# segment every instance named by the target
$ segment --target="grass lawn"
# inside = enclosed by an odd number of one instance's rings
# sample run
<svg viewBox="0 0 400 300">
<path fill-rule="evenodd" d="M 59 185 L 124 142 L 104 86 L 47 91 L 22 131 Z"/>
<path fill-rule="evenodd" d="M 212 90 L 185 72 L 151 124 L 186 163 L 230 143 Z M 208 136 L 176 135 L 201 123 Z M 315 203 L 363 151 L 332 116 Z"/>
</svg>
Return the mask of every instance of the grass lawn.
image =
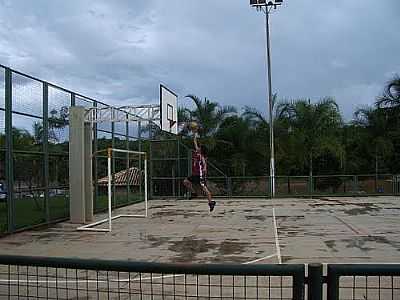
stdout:
<svg viewBox="0 0 400 300">
<path fill-rule="evenodd" d="M 16 227 L 17 229 L 34 225 L 45 223 L 46 219 L 46 212 L 44 204 L 44 199 L 38 197 L 34 198 L 24 197 L 16 200 L 16 209 L 15 213 L 16 219 Z M 69 198 L 64 195 L 51 197 L 49 199 L 50 220 L 55 220 L 68 217 L 69 215 Z M 143 201 L 143 195 L 131 193 L 128 198 L 128 194 L 120 195 L 116 195 L 115 200 L 118 207 Z M 0 233 L 7 231 L 7 204 L 4 202 L 0 202 Z M 99 195 L 97 198 L 97 211 L 103 210 L 108 207 L 108 199 L 107 195 Z"/>
</svg>

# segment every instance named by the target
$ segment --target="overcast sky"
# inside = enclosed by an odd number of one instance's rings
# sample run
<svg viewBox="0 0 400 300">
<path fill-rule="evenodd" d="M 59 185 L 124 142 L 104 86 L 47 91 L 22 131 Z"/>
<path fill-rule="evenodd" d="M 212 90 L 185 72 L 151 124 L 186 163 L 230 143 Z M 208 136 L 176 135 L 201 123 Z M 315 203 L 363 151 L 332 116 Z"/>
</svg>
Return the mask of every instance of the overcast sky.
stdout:
<svg viewBox="0 0 400 300">
<path fill-rule="evenodd" d="M 250 105 L 266 113 L 265 23 L 263 15 L 250 8 L 248 0 L 129 0 L 124 1 L 46 0 L 0 0 L 0 63 L 109 103 L 120 105 L 158 102 L 159 83 L 165 84 L 179 95 L 181 104 L 188 103 L 183 96 L 192 94 L 241 108 Z M 373 103 L 376 96 L 381 93 L 384 85 L 395 73 L 400 73 L 400 0 L 342 0 L 328 1 L 306 0 L 287 0 L 271 17 L 273 88 L 280 98 L 287 99 L 306 97 L 315 101 L 324 96 L 335 96 L 346 119 L 350 119 L 356 107 Z"/>
</svg>

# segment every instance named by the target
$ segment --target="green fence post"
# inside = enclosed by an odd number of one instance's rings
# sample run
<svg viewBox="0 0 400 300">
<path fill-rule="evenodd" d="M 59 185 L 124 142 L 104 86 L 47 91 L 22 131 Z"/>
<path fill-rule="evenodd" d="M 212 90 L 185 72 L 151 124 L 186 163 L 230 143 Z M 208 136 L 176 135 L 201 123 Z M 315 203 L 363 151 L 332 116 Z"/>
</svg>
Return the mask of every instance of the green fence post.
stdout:
<svg viewBox="0 0 400 300">
<path fill-rule="evenodd" d="M 231 178 L 227 176 L 226 178 L 227 194 L 228 197 L 232 197 L 233 194 L 232 189 L 232 185 Z"/>
<path fill-rule="evenodd" d="M 339 277 L 335 270 L 334 269 L 334 265 L 328 265 L 327 284 L 327 300 L 339 300 Z"/>
<path fill-rule="evenodd" d="M 75 106 L 76 104 L 76 100 L 75 93 L 71 93 L 71 106 Z"/>
<path fill-rule="evenodd" d="M 43 91 L 42 95 L 43 99 L 43 135 L 42 139 L 44 156 L 44 180 L 45 188 L 44 197 L 46 217 L 46 223 L 50 222 L 50 218 L 49 195 L 49 154 L 48 139 L 49 131 L 48 108 L 48 83 L 43 82 Z"/>
<path fill-rule="evenodd" d="M 97 163 L 98 163 L 97 153 L 98 149 L 97 132 L 97 123 L 93 123 L 93 152 L 94 154 L 92 160 L 92 166 L 93 172 L 92 170 L 93 182 L 93 186 L 94 184 L 93 191 L 94 189 L 93 196 L 93 211 L 96 212 L 97 210 L 98 190 L 98 167 Z M 97 107 L 97 101 L 94 101 L 94 107 Z"/>
<path fill-rule="evenodd" d="M 323 268 L 322 264 L 318 263 L 312 263 L 308 265 L 308 300 L 322 300 L 323 294 Z"/>
<path fill-rule="evenodd" d="M 137 135 L 136 137 L 138 141 L 138 151 L 140 152 L 142 151 L 141 136 L 142 129 L 141 128 L 141 121 L 138 121 L 137 128 Z M 139 187 L 139 196 L 141 200 L 142 198 L 142 184 L 140 184 Z M 152 154 L 148 153 L 147 158 L 150 165 L 151 162 L 151 155 Z M 142 165 L 142 158 L 140 158 L 139 161 L 139 168 L 141 171 Z M 149 178 L 148 184 L 152 185 L 152 179 L 150 175 Z M 150 194 L 149 199 L 151 199 L 151 195 Z M 147 175 L 149 175 L 148 173 Z M 144 199 L 144 196 L 143 197 Z"/>
<path fill-rule="evenodd" d="M 354 183 L 354 188 L 355 194 L 357 194 L 359 190 L 358 179 L 357 175 L 354 175 L 353 179 Z"/>
<path fill-rule="evenodd" d="M 15 211 L 16 213 L 13 191 L 14 182 L 13 165 L 13 152 L 12 119 L 12 73 L 11 69 L 7 68 L 5 70 L 5 122 L 6 144 L 6 155 L 5 159 L 6 169 L 7 199 L 8 217 L 8 233 L 14 232 L 15 228 Z"/>
<path fill-rule="evenodd" d="M 72 107 L 76 106 L 76 100 L 75 93 L 71 92 L 70 96 L 71 98 L 70 97 L 71 105 Z M 69 201 L 65 201 L 66 207 L 65 206 L 66 211 L 69 211 L 69 215 L 71 215 L 70 206 Z M 71 195 L 71 191 L 69 191 L 69 195 Z"/>
<path fill-rule="evenodd" d="M 114 208 L 118 206 L 118 203 L 116 195 L 115 182 L 115 165 L 116 165 L 115 161 L 114 153 L 112 153 L 112 158 L 111 163 L 112 161 L 112 168 L 111 166 L 112 172 L 112 199 L 111 197 L 112 208 Z M 111 128 L 112 144 L 111 146 L 114 150 L 115 146 L 115 123 L 113 122 L 111 122 Z"/>
<path fill-rule="evenodd" d="M 178 136 L 177 141 L 177 153 L 178 157 L 177 164 L 177 178 L 175 179 L 177 183 L 178 193 L 178 198 L 182 197 L 181 196 L 181 186 L 180 179 L 181 175 L 180 164 L 180 140 Z"/>
<path fill-rule="evenodd" d="M 190 176 L 192 171 L 192 152 L 189 148 L 187 153 L 188 165 L 188 176 Z M 191 193 L 187 190 L 186 189 L 187 193 L 187 198 L 189 198 L 189 193 Z"/>
<path fill-rule="evenodd" d="M 296 271 L 293 277 L 293 292 L 292 299 L 295 300 L 304 300 L 305 288 L 305 273 L 304 264 L 301 269 Z"/>
<path fill-rule="evenodd" d="M 150 138 L 149 143 L 149 179 L 150 179 L 149 182 L 150 183 L 149 190 L 149 199 L 153 199 L 153 193 L 154 195 L 153 186 L 154 184 L 153 179 L 153 160 L 152 145 L 152 141 Z"/>
<path fill-rule="evenodd" d="M 129 153 L 126 153 L 127 160 L 126 164 L 127 168 L 127 177 L 126 196 L 126 203 L 129 203 L 130 201 L 130 182 L 129 178 L 130 176 L 130 172 L 129 167 L 130 169 L 129 158 Z M 128 119 L 129 117 L 127 113 L 126 116 L 127 120 L 125 123 L 126 129 L 125 127 L 126 141 L 126 150 L 130 150 L 129 147 L 129 124 Z"/>
</svg>

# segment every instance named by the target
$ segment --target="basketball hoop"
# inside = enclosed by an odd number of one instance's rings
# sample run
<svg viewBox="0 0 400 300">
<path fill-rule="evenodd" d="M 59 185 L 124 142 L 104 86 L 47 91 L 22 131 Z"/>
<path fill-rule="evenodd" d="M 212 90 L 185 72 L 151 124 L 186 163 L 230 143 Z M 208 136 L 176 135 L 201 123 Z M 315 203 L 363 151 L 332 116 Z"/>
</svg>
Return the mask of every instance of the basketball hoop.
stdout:
<svg viewBox="0 0 400 300">
<path fill-rule="evenodd" d="M 176 123 L 177 122 L 173 120 L 169 120 L 170 125 L 171 129 Z"/>
<path fill-rule="evenodd" d="M 176 123 L 177 122 L 173 120 L 169 120 L 170 128 L 171 129 Z"/>
</svg>

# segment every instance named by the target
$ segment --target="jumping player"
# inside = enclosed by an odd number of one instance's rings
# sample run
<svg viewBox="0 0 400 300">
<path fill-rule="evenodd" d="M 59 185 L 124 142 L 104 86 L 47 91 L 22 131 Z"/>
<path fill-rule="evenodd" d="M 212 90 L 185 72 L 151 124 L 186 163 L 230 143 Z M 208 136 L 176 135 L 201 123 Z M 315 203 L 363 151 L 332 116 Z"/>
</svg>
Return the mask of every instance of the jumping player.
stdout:
<svg viewBox="0 0 400 300">
<path fill-rule="evenodd" d="M 192 197 L 196 197 L 197 195 L 193 187 L 193 184 L 200 185 L 200 186 L 207 196 L 210 212 L 213 211 L 217 201 L 212 201 L 212 196 L 206 185 L 207 165 L 207 154 L 204 146 L 199 146 L 197 142 L 197 134 L 195 131 L 194 139 L 194 143 L 195 149 L 192 154 L 192 175 L 184 180 L 184 184 L 188 190 L 190 190 Z"/>
</svg>

